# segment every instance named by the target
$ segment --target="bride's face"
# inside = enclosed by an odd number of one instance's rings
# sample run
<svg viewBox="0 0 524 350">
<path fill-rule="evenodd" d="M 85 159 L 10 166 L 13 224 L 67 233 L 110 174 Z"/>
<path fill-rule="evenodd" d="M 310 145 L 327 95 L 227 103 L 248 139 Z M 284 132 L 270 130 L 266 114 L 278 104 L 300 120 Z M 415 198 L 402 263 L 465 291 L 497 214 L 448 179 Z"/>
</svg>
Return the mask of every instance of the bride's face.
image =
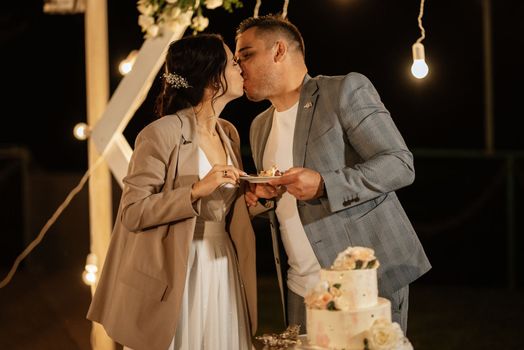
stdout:
<svg viewBox="0 0 524 350">
<path fill-rule="evenodd" d="M 242 72 L 240 67 L 234 59 L 232 52 L 227 45 L 224 45 L 225 50 L 227 55 L 227 64 L 225 70 L 225 78 L 227 82 L 228 88 L 226 95 L 233 98 L 237 98 L 243 95 L 243 79 L 241 74 Z"/>
</svg>

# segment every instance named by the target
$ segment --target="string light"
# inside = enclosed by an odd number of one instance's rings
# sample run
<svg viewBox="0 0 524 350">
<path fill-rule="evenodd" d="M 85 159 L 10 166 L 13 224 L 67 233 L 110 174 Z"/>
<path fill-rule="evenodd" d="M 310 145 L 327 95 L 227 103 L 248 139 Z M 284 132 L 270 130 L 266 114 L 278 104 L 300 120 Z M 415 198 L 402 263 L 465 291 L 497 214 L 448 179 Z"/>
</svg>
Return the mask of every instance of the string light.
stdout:
<svg viewBox="0 0 524 350">
<path fill-rule="evenodd" d="M 122 75 L 126 75 L 131 71 L 136 59 L 138 52 L 137 50 L 132 50 L 128 55 L 119 65 L 119 71 Z"/>
<path fill-rule="evenodd" d="M 89 126 L 85 123 L 81 122 L 82 123 L 78 123 L 74 126 L 73 133 L 73 134 L 77 139 L 82 141 L 87 139 L 88 138 L 90 134 L 90 130 Z"/>
<path fill-rule="evenodd" d="M 287 13 L 289 2 L 289 0 L 285 0 L 284 2 L 282 14 L 282 18 L 286 18 L 287 17 Z"/>
<path fill-rule="evenodd" d="M 255 5 L 253 17 L 255 18 L 259 17 L 259 11 L 261 4 L 262 0 L 257 0 Z M 289 2 L 289 0 L 284 0 L 284 3 L 282 13 L 282 18 L 286 18 L 287 17 Z"/>
<path fill-rule="evenodd" d="M 16 272 L 20 263 L 21 263 L 42 240 L 50 228 L 56 221 L 61 214 L 67 207 L 71 201 L 81 190 L 92 173 L 105 159 L 103 154 L 86 172 L 80 180 L 76 187 L 72 189 L 64 201 L 56 210 L 40 231 L 36 238 L 31 242 L 29 244 L 15 260 L 6 277 L 0 281 L 0 288 L 4 288 L 9 283 Z"/>
<path fill-rule="evenodd" d="M 85 269 L 83 273 L 82 274 L 82 278 L 85 284 L 89 285 L 93 285 L 96 284 L 98 277 L 98 260 L 97 256 L 93 253 L 90 253 L 87 257 L 86 262 Z"/>
<path fill-rule="evenodd" d="M 424 5 L 425 0 L 421 0 L 420 5 L 420 9 L 418 19 L 418 24 L 421 31 L 421 36 L 417 39 L 416 43 L 412 45 L 413 63 L 411 69 L 413 76 L 419 79 L 426 77 L 429 71 L 429 68 L 425 61 L 425 54 L 424 47 L 422 41 L 425 37 L 425 30 L 422 24 L 422 20 Z"/>
<path fill-rule="evenodd" d="M 261 5 L 261 0 L 257 0 L 254 11 L 253 17 L 256 18 L 258 17 L 259 10 Z"/>
</svg>

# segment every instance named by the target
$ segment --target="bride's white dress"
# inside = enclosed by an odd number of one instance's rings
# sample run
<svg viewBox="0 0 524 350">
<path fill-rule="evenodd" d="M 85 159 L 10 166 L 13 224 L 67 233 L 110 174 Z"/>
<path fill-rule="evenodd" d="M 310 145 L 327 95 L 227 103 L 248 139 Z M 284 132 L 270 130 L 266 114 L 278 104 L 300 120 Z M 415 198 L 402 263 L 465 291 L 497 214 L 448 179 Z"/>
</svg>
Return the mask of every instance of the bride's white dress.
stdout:
<svg viewBox="0 0 524 350">
<path fill-rule="evenodd" d="M 209 196 L 201 200 L 201 214 L 197 219 L 195 232 L 188 259 L 188 268 L 180 316 L 175 336 L 168 350 L 197 350 L 201 349 L 218 350 L 244 350 L 251 349 L 251 337 L 246 303 L 242 293 L 237 260 L 232 242 L 225 228 L 226 217 L 235 198 L 237 189 L 231 185 L 220 187 Z M 212 167 L 203 151 L 199 148 L 199 175 L 202 179 Z M 227 164 L 232 164 L 229 155 Z"/>
</svg>

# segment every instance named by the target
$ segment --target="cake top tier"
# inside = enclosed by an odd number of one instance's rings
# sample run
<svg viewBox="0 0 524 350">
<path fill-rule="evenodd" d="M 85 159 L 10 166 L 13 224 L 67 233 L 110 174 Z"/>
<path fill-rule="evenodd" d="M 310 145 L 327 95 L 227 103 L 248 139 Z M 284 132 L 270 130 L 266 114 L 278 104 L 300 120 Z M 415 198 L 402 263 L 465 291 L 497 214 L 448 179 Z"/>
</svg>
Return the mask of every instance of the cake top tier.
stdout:
<svg viewBox="0 0 524 350">
<path fill-rule="evenodd" d="M 369 269 L 377 269 L 380 265 L 378 260 L 374 254 L 374 250 L 369 248 L 357 246 L 353 247 L 350 246 L 340 253 L 338 255 L 331 267 L 332 270 L 346 270 Z"/>
</svg>

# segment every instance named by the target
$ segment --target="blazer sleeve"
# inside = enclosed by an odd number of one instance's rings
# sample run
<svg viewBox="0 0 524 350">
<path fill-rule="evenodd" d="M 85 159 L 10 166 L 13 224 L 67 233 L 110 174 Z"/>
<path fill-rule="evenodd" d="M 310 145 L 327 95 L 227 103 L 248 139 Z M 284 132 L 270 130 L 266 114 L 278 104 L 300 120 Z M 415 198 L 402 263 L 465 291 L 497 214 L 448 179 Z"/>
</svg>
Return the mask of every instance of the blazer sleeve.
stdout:
<svg viewBox="0 0 524 350">
<path fill-rule="evenodd" d="M 415 174 L 412 154 L 408 149 L 401 135 L 371 82 L 363 75 L 356 73 L 350 73 L 343 79 L 339 93 L 337 112 L 342 126 L 350 144 L 363 160 L 359 164 L 332 171 L 321 172 L 325 185 L 327 197 L 320 200 L 328 202 L 330 210 L 334 212 L 354 206 L 379 196 L 384 193 L 393 191 L 413 183 Z"/>
<path fill-rule="evenodd" d="M 121 219 L 124 226 L 132 232 L 140 232 L 153 227 L 178 221 L 199 215 L 200 207 L 200 200 L 191 203 L 191 185 L 174 188 L 164 188 L 166 184 L 167 170 L 172 162 L 177 162 L 180 133 L 174 132 L 168 128 L 145 128 L 137 137 L 134 150 L 129 167 L 128 174 L 124 179 L 124 188 L 121 201 L 122 211 Z"/>
</svg>

